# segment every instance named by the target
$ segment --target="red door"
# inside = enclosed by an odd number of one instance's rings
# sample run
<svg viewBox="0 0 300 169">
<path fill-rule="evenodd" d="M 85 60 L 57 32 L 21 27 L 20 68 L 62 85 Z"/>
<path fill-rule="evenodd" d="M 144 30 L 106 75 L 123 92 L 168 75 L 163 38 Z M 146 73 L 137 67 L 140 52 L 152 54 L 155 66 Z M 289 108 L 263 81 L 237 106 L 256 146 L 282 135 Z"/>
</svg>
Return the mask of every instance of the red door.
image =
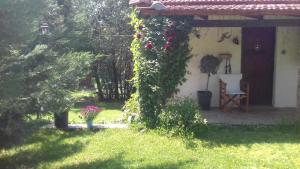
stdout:
<svg viewBox="0 0 300 169">
<path fill-rule="evenodd" d="M 274 58 L 275 34 L 275 28 L 243 28 L 242 33 L 242 61 L 241 68 L 243 75 L 243 79 L 249 82 L 250 86 L 250 104 L 255 105 L 272 105 L 273 89 Z"/>
</svg>

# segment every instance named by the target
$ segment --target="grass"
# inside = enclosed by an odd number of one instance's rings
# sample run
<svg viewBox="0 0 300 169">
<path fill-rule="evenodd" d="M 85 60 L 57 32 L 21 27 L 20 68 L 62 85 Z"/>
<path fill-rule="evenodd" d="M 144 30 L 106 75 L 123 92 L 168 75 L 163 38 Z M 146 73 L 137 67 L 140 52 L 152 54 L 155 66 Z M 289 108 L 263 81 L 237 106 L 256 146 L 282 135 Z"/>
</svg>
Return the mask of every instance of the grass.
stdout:
<svg viewBox="0 0 300 169">
<path fill-rule="evenodd" d="M 33 121 L 32 129 L 28 130 L 18 143 L 6 148 L 0 148 L 0 169 L 49 169 L 121 169 L 125 168 L 140 169 L 193 169 L 210 168 L 214 169 L 249 168 L 300 168 L 300 125 L 256 126 L 209 126 L 207 131 L 197 138 L 190 140 L 186 140 L 176 137 L 169 137 L 154 130 L 150 131 L 140 132 L 135 129 L 109 129 L 97 131 L 90 131 L 86 130 L 65 132 L 53 129 L 41 129 L 39 122 L 36 126 Z M 106 109 L 96 118 L 101 121 L 101 115 L 107 119 L 114 119 L 119 118 L 121 103 L 101 103 L 97 105 Z M 76 119 L 79 110 L 83 105 L 79 104 L 70 111 L 70 121 L 76 122 L 80 122 L 81 119 Z M 82 98 L 82 93 L 77 95 L 78 99 Z M 110 113 L 116 110 L 116 113 Z"/>
<path fill-rule="evenodd" d="M 254 127 L 217 127 L 211 126 L 204 135 L 191 141 L 184 141 L 183 139 L 161 135 L 154 131 L 150 131 L 142 133 L 132 129 L 110 129 L 93 132 L 84 130 L 82 131 L 64 132 L 52 129 L 41 129 L 27 138 L 23 144 L 10 148 L 0 150 L 0 165 L 2 169 L 11 168 L 35 168 L 40 169 L 44 168 L 73 169 L 100 169 L 117 169 L 128 168 L 155 169 L 166 168 L 170 169 L 183 168 L 212 168 L 216 169 L 233 168 L 300 168 L 300 134 L 299 129 L 292 126 Z"/>
<path fill-rule="evenodd" d="M 96 103 L 95 105 L 99 106 L 102 110 L 97 116 L 94 120 L 94 123 L 106 123 L 118 121 L 121 117 L 122 119 L 122 110 L 121 112 L 122 103 L 117 102 L 113 102 L 107 103 L 101 102 L 103 103 Z M 79 107 L 72 108 L 69 112 L 69 123 L 85 123 L 84 119 L 82 119 L 79 117 L 80 111 L 83 106 L 77 106 Z"/>
<path fill-rule="evenodd" d="M 96 105 L 100 107 L 103 111 L 100 112 L 98 116 L 94 119 L 94 123 L 108 123 L 115 122 L 121 119 L 122 117 L 122 113 L 121 109 L 123 104 L 120 102 L 102 102 L 100 103 L 95 100 L 95 95 L 90 91 L 77 91 L 73 93 L 72 92 L 72 96 L 76 101 L 77 99 L 77 103 L 74 108 L 72 108 L 69 112 L 69 123 L 85 123 L 84 119 L 81 119 L 79 116 L 81 108 L 82 108 L 87 105 Z"/>
</svg>

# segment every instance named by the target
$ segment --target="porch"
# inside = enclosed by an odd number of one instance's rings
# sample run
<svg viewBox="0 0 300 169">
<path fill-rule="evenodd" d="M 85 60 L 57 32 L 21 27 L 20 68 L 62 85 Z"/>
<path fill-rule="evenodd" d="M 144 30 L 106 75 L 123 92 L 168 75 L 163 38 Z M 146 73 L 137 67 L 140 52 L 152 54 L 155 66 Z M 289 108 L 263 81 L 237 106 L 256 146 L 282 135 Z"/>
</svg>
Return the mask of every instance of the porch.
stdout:
<svg viewBox="0 0 300 169">
<path fill-rule="evenodd" d="M 217 108 L 212 108 L 211 110 L 207 111 L 203 111 L 203 115 L 205 119 L 206 119 L 208 124 L 215 124 L 238 125 L 264 125 L 285 124 L 289 124 L 294 123 L 300 120 L 300 113 L 296 111 L 298 110 L 295 108 L 277 108 L 266 106 L 252 106 L 254 107 L 250 107 L 249 112 L 245 112 L 235 109 L 229 112 L 223 112 Z"/>
</svg>

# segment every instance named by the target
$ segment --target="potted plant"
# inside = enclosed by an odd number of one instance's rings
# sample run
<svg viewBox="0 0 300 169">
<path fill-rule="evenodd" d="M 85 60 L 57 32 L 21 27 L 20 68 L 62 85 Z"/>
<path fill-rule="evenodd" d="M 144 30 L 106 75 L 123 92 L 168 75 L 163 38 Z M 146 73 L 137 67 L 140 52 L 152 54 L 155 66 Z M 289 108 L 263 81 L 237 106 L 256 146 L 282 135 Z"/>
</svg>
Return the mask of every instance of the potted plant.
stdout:
<svg viewBox="0 0 300 169">
<path fill-rule="evenodd" d="M 93 122 L 94 118 L 98 115 L 98 113 L 102 110 L 96 106 L 90 105 L 85 107 L 81 110 L 80 115 L 80 117 L 84 119 L 85 119 L 87 126 L 88 129 L 92 129 L 93 127 Z"/>
<path fill-rule="evenodd" d="M 210 77 L 211 75 L 215 75 L 217 72 L 220 64 L 220 60 L 216 57 L 212 55 L 206 55 L 201 59 L 199 68 L 200 68 L 201 73 L 203 73 L 207 74 L 208 79 L 207 77 L 206 90 L 204 91 L 198 91 L 198 102 L 200 107 L 204 110 L 209 110 L 210 108 L 211 99 L 212 95 L 212 92 L 208 90 L 209 83 Z"/>
</svg>

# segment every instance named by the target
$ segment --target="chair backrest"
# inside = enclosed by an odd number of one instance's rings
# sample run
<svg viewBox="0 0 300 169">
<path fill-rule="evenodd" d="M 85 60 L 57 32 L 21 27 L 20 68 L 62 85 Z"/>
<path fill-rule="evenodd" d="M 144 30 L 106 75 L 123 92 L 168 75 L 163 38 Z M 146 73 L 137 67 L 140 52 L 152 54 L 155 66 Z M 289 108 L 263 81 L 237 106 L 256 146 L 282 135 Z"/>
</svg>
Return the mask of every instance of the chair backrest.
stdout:
<svg viewBox="0 0 300 169">
<path fill-rule="evenodd" d="M 242 78 L 242 74 L 222 74 L 221 76 L 220 74 L 220 79 L 227 84 L 226 86 L 226 90 L 229 91 L 240 91 L 240 82 Z"/>
</svg>

